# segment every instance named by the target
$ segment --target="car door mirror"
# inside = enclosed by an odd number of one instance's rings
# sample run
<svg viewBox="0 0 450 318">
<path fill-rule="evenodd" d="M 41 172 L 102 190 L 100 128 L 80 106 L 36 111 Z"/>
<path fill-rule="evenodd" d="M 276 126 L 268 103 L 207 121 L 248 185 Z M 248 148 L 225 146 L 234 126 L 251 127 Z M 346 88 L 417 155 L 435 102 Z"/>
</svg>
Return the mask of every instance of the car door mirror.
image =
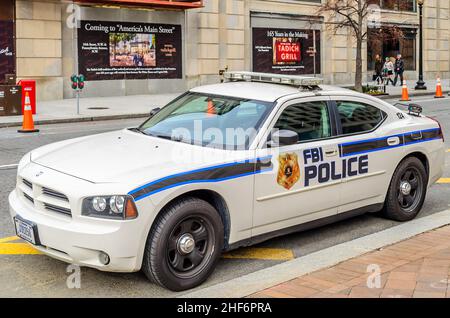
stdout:
<svg viewBox="0 0 450 318">
<path fill-rule="evenodd" d="M 269 141 L 268 142 L 268 147 L 275 147 L 286 146 L 296 144 L 299 142 L 299 138 L 298 134 L 294 131 L 288 130 L 276 130 L 276 131 L 272 133 Z"/>
<path fill-rule="evenodd" d="M 158 113 L 158 112 L 162 109 L 158 107 L 153 109 L 152 109 L 149 114 L 150 116 L 151 117 L 152 117 Z"/>
</svg>

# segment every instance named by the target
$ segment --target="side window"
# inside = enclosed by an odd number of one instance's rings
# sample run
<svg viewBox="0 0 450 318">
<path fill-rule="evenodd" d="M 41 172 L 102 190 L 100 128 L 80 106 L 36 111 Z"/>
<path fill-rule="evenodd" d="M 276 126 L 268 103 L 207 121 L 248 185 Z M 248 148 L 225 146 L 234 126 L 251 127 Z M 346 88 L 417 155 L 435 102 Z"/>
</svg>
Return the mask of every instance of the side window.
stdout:
<svg viewBox="0 0 450 318">
<path fill-rule="evenodd" d="M 342 134 L 349 134 L 360 133 L 369 131 L 373 129 L 385 118 L 386 114 L 381 110 L 376 107 L 369 105 L 361 103 L 349 101 L 337 101 L 337 107 L 342 127 Z"/>
<path fill-rule="evenodd" d="M 279 118 L 274 127 L 275 129 L 284 130 L 290 130 L 298 133 L 300 142 L 305 141 L 330 137 L 331 135 L 330 119 L 326 102 L 319 101 L 317 102 L 310 102 L 297 104 L 288 106 L 282 113 Z"/>
</svg>

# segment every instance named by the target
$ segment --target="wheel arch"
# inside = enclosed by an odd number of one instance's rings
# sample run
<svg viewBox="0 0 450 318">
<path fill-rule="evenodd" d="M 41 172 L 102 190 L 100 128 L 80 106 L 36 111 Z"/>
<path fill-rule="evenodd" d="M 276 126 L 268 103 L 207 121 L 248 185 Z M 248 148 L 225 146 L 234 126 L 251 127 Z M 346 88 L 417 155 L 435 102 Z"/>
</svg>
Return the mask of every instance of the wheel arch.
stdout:
<svg viewBox="0 0 450 318">
<path fill-rule="evenodd" d="M 427 173 L 428 178 L 430 174 L 429 164 L 429 160 L 426 154 L 420 151 L 415 151 L 406 155 L 401 161 L 405 160 L 407 158 L 411 157 L 415 157 L 421 161 L 424 166 Z"/>
<path fill-rule="evenodd" d="M 171 199 L 163 205 L 155 216 L 154 220 L 155 220 L 165 211 L 166 207 L 184 198 L 189 197 L 193 197 L 204 200 L 213 206 L 218 212 L 224 226 L 224 249 L 228 249 L 231 227 L 231 221 L 228 206 L 225 200 L 222 195 L 217 192 L 213 190 L 205 189 L 196 189 L 194 190 L 188 191 L 178 195 Z M 154 221 L 149 230 L 150 234 L 152 229 L 155 225 Z"/>
</svg>

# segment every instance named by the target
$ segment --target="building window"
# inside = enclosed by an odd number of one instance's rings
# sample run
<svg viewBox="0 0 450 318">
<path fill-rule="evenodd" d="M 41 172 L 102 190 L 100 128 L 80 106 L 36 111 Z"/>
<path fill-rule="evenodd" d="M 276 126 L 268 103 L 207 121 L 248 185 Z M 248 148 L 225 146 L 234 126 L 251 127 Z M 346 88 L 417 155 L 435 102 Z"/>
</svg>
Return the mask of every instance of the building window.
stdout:
<svg viewBox="0 0 450 318">
<path fill-rule="evenodd" d="M 372 4 L 376 4 L 380 6 L 383 9 L 399 11 L 403 11 L 416 12 L 416 0 L 369 0 Z"/>
<path fill-rule="evenodd" d="M 389 27 L 385 27 L 378 29 L 369 29 L 368 34 L 368 43 L 367 47 L 368 61 L 368 70 L 374 70 L 375 66 L 375 59 L 376 55 L 380 55 L 383 60 L 387 57 L 394 58 L 400 53 L 404 59 L 406 71 L 412 71 L 416 70 L 416 38 L 417 30 L 410 28 L 403 28 L 401 29 L 394 26 Z"/>
</svg>

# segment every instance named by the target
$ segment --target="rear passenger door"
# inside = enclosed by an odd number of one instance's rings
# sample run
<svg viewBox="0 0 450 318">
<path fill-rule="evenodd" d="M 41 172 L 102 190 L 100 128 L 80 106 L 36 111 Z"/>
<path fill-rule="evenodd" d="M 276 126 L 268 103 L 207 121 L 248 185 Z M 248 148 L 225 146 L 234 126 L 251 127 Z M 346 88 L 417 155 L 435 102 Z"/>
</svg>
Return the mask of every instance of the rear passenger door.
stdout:
<svg viewBox="0 0 450 318">
<path fill-rule="evenodd" d="M 338 213 L 354 210 L 362 207 L 373 206 L 374 210 L 379 208 L 379 204 L 383 202 L 390 179 L 387 168 L 390 163 L 388 148 L 399 146 L 401 142 L 400 137 L 392 137 L 388 145 L 381 134 L 379 128 L 386 118 L 387 114 L 371 101 L 355 97 L 337 97 L 332 97 L 335 111 L 339 137 L 338 142 L 342 182 L 341 189 L 341 202 Z"/>
</svg>

